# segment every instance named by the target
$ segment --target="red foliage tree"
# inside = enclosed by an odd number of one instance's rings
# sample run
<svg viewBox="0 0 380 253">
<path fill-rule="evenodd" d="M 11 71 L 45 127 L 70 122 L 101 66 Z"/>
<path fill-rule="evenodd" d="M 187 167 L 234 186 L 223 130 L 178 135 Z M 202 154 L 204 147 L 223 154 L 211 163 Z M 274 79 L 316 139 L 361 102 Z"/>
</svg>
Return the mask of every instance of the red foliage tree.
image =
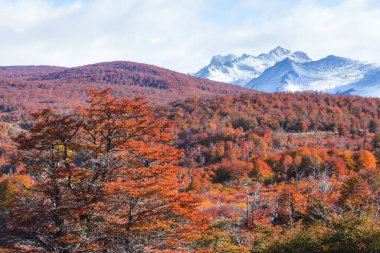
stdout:
<svg viewBox="0 0 380 253">
<path fill-rule="evenodd" d="M 19 159 L 25 164 L 26 172 L 35 182 L 29 189 L 30 194 L 24 195 L 23 200 L 13 211 L 12 215 L 9 219 L 5 236 L 9 243 L 15 245 L 28 245 L 48 251 L 68 252 L 91 251 L 124 251 L 133 252 L 150 250 L 185 249 L 199 233 L 198 228 L 203 225 L 205 220 L 199 216 L 197 209 L 198 200 L 187 193 L 180 192 L 178 176 L 179 169 L 176 165 L 182 155 L 181 151 L 171 146 L 172 123 L 154 118 L 148 106 L 137 99 L 133 100 L 112 97 L 110 90 L 99 91 L 90 90 L 89 107 L 80 109 L 76 113 L 63 116 L 57 115 L 47 109 L 34 115 L 35 121 L 30 131 L 18 137 Z"/>
</svg>

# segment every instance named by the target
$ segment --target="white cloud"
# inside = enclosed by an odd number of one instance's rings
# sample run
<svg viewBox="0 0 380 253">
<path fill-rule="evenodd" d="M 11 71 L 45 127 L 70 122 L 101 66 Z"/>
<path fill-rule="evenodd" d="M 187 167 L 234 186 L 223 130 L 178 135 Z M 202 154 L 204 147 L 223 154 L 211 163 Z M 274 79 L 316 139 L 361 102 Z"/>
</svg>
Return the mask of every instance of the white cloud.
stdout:
<svg viewBox="0 0 380 253">
<path fill-rule="evenodd" d="M 375 0 L 346 0 L 333 5 L 319 4 L 324 1 L 275 0 L 271 1 L 255 0 L 227 1 L 205 0 L 115 0 L 73 1 L 60 4 L 42 0 L 30 1 L 26 0 L 14 1 L 0 1 L 0 65 L 41 64 L 72 66 L 111 60 L 128 60 L 148 63 L 184 72 L 193 72 L 209 62 L 211 55 L 233 53 L 240 54 L 245 53 L 258 54 L 279 45 L 295 50 L 303 50 L 316 59 L 331 54 L 335 54 L 362 60 L 380 63 L 380 34 L 377 29 L 380 25 L 380 4 Z"/>
</svg>

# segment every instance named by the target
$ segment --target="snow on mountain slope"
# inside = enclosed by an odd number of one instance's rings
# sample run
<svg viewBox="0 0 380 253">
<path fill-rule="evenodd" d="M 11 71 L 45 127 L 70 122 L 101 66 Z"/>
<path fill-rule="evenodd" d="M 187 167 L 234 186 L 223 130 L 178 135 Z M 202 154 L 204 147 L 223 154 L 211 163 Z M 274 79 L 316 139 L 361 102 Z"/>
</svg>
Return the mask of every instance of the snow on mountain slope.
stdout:
<svg viewBox="0 0 380 253">
<path fill-rule="evenodd" d="M 297 91 L 299 86 L 303 83 L 309 82 L 307 83 L 313 82 L 318 79 L 314 78 L 316 75 L 314 70 L 301 65 L 300 63 L 297 63 L 288 58 L 276 64 L 272 67 L 266 70 L 263 74 L 249 82 L 246 87 L 263 91 L 267 92 L 290 91 Z"/>
<path fill-rule="evenodd" d="M 225 56 L 214 56 L 211 61 L 210 64 L 193 75 L 199 77 L 200 77 L 216 81 L 231 83 L 236 85 L 245 86 L 248 82 L 257 77 L 267 69 L 273 66 L 278 62 L 288 58 L 296 62 L 304 63 L 312 60 L 303 52 L 293 52 L 278 46 L 267 54 L 262 54 L 255 56 L 244 54 L 242 56 L 238 57 L 232 54 Z"/>
<path fill-rule="evenodd" d="M 357 95 L 367 97 L 380 97 L 380 68 L 375 68 L 370 70 L 366 73 L 362 79 L 354 83 L 341 87 L 336 88 L 329 91 L 327 91 L 334 94 L 343 95 Z"/>
<path fill-rule="evenodd" d="M 293 92 L 298 91 L 316 91 L 331 92 L 338 87 L 340 87 L 359 82 L 365 76 L 367 72 L 375 68 L 375 65 L 368 64 L 341 57 L 329 56 L 320 60 L 301 63 L 294 62 L 289 59 L 286 59 L 270 68 L 266 70 L 263 74 L 249 82 L 246 87 L 268 92 L 285 91 Z"/>
</svg>

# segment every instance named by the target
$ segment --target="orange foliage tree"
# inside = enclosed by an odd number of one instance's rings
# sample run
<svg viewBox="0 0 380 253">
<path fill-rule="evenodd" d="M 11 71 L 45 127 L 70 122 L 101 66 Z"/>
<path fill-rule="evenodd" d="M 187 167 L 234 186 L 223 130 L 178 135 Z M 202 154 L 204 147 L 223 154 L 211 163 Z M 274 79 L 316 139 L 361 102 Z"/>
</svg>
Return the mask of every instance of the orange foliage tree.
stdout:
<svg viewBox="0 0 380 253">
<path fill-rule="evenodd" d="M 189 249 L 191 243 L 199 234 L 199 228 L 207 222 L 199 215 L 197 207 L 198 199 L 185 192 L 180 192 L 179 171 L 178 163 L 182 155 L 181 151 L 171 146 L 172 124 L 168 121 L 155 118 L 147 105 L 138 99 L 131 100 L 111 97 L 111 90 L 102 91 L 90 90 L 89 106 L 78 110 L 72 114 L 61 116 L 47 110 L 34 114 L 35 122 L 29 131 L 17 138 L 20 160 L 25 166 L 25 172 L 33 179 L 34 184 L 28 188 L 29 194 L 24 196 L 21 203 L 8 218 L 7 227 L 2 239 L 13 245 L 28 245 L 48 251 L 67 252 L 97 251 L 106 252 L 132 252 Z"/>
<path fill-rule="evenodd" d="M 356 169 L 365 169 L 369 170 L 372 169 L 376 169 L 376 158 L 372 152 L 365 150 L 360 150 L 356 155 L 357 164 L 358 168 Z"/>
</svg>

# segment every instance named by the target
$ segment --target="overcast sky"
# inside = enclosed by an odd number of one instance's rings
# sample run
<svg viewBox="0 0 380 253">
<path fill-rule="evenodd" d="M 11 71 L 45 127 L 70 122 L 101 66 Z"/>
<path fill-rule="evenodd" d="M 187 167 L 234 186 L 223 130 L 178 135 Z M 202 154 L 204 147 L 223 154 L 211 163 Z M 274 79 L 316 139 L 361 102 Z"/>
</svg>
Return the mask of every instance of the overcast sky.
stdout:
<svg viewBox="0 0 380 253">
<path fill-rule="evenodd" d="M 380 0 L 374 0 L 79 0 L 54 0 L 0 0 L 0 65 L 48 65 L 75 66 L 104 61 L 125 60 L 147 63 L 187 73 L 196 71 L 208 63 L 213 55 L 233 53 L 239 55 L 246 53 L 256 55 L 270 50 L 279 45 L 294 51 L 305 51 L 311 58 L 316 59 L 332 54 L 365 61 L 380 63 Z"/>
</svg>

